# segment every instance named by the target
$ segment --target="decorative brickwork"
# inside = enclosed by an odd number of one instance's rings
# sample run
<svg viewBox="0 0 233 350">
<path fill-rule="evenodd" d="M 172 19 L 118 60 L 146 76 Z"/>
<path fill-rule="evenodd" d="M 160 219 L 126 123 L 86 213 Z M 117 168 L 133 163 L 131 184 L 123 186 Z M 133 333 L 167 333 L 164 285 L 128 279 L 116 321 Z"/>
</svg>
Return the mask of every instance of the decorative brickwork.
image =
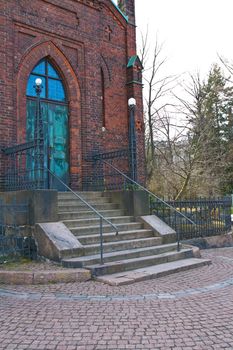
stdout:
<svg viewBox="0 0 233 350">
<path fill-rule="evenodd" d="M 69 147 L 70 181 L 73 188 L 79 187 L 84 177 L 89 175 L 89 165 L 86 159 L 94 153 L 103 153 L 128 147 L 128 126 L 129 120 L 127 102 L 128 97 L 135 97 L 137 101 L 137 107 L 136 111 L 139 169 L 141 173 L 144 168 L 144 136 L 142 102 L 142 87 L 140 81 L 129 81 L 129 69 L 127 64 L 131 56 L 136 55 L 134 7 L 134 0 L 125 1 L 126 14 L 129 18 L 129 22 L 110 0 L 33 0 L 9 0 L 0 2 L 0 102 L 1 107 L 0 118 L 0 148 L 9 146 L 26 141 L 26 89 L 28 78 L 35 65 L 42 59 L 47 57 L 62 77 L 67 93 L 69 108 Z M 3 175 L 4 163 L 3 156 L 0 152 L 0 179 Z M 104 107 L 103 104 L 103 85 L 104 87 Z"/>
</svg>

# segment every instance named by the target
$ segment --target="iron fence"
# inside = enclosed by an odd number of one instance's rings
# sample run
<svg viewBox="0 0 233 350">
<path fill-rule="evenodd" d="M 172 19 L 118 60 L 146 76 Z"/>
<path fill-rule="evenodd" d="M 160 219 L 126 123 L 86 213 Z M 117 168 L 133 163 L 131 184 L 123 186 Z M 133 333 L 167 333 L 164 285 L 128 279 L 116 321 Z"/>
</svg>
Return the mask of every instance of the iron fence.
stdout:
<svg viewBox="0 0 233 350">
<path fill-rule="evenodd" d="M 111 164 L 118 168 L 122 169 L 127 175 L 129 172 L 129 149 L 120 149 L 120 150 L 109 152 L 104 153 L 94 154 L 88 159 L 87 159 L 90 165 L 89 172 L 85 177 L 83 181 L 83 189 L 87 191 L 97 191 L 116 190 L 127 189 L 127 181 L 119 174 L 104 164 L 106 160 Z"/>
<path fill-rule="evenodd" d="M 202 199 L 194 200 L 166 201 L 172 208 L 168 207 L 164 204 L 151 198 L 150 203 L 150 209 L 151 213 L 157 216 L 175 230 L 179 235 L 181 240 L 193 239 L 194 238 L 211 236 L 223 234 L 229 232 L 231 229 L 231 197 L 223 197 L 225 198 L 212 199 L 200 198 Z M 190 224 L 190 222 L 184 219 L 178 212 L 182 213 L 196 224 L 194 225 Z M 174 207 L 176 211 L 172 210 Z"/>
<path fill-rule="evenodd" d="M 43 189 L 45 186 L 46 178 L 44 170 L 44 159 L 43 140 L 36 140 L 6 148 L 2 150 L 4 157 L 5 168 L 4 181 L 3 186 L 6 191 L 14 191 L 27 189 Z"/>
<path fill-rule="evenodd" d="M 55 180 L 52 178 L 47 170 L 47 156 L 43 140 L 32 141 L 3 149 L 2 150 L 4 157 L 5 171 L 3 177 L 2 186 L 5 191 L 32 190 L 37 189 L 43 189 L 53 187 Z M 129 172 L 129 149 L 121 149 L 116 151 L 96 154 L 93 154 L 86 159 L 88 165 L 83 172 L 82 188 L 79 190 L 90 191 L 99 191 L 125 189 L 127 185 L 120 175 L 110 169 L 104 164 L 103 160 L 107 160 L 115 166 L 123 170 L 127 175 Z"/>
</svg>

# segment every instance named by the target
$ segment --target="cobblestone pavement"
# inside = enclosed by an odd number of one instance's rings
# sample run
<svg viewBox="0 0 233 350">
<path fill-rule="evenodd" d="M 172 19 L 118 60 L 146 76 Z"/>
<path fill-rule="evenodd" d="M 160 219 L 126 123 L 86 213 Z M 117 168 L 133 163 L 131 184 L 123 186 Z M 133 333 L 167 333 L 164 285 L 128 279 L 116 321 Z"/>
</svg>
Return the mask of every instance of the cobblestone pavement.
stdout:
<svg viewBox="0 0 233 350">
<path fill-rule="evenodd" d="M 104 285 L 93 281 L 80 283 L 30 286 L 0 286 L 0 349 L 59 350 L 89 350 L 126 349 L 183 350 L 233 349 L 233 248 L 205 250 L 201 256 L 212 259 L 212 265 L 145 282 L 137 283 L 133 285 L 116 287 Z"/>
</svg>

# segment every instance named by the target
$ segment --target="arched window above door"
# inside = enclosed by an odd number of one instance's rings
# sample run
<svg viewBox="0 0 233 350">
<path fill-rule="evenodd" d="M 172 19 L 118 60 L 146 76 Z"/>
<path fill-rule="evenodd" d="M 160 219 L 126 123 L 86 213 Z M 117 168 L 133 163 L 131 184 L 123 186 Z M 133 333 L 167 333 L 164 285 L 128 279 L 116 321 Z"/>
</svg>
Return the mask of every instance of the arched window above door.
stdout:
<svg viewBox="0 0 233 350">
<path fill-rule="evenodd" d="M 38 77 L 42 79 L 42 84 L 43 88 L 41 94 L 41 98 L 43 99 L 62 102 L 66 104 L 66 95 L 64 86 L 61 77 L 53 66 L 48 59 L 43 59 L 34 67 L 29 77 L 27 85 L 27 91 L 26 93 L 28 97 L 36 97 L 35 87 L 35 81 Z"/>
</svg>

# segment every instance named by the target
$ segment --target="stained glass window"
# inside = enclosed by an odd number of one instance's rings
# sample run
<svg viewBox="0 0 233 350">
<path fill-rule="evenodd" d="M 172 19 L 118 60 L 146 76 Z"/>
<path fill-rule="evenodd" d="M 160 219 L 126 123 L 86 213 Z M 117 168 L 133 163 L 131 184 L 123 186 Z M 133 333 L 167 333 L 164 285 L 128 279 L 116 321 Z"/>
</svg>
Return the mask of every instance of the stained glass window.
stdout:
<svg viewBox="0 0 233 350">
<path fill-rule="evenodd" d="M 48 76 L 55 78 L 60 79 L 59 75 L 58 74 L 55 69 L 54 69 L 50 63 L 49 62 L 47 66 L 48 70 Z"/>
<path fill-rule="evenodd" d="M 38 74 L 46 75 L 46 71 L 45 66 L 46 66 L 45 64 L 45 60 L 41 61 L 34 67 L 34 68 L 32 72 Z"/>
<path fill-rule="evenodd" d="M 62 102 L 66 102 L 66 96 L 65 91 L 62 80 L 60 76 L 56 70 L 52 65 L 47 59 L 43 59 L 33 68 L 32 72 L 29 77 L 27 85 L 27 96 L 36 97 L 35 88 L 35 81 L 38 77 L 42 79 L 42 87 L 41 98 L 51 100 Z"/>
<path fill-rule="evenodd" d="M 65 101 L 65 93 L 64 88 L 61 80 L 48 79 L 48 99 L 56 100 L 61 101 Z"/>
</svg>

